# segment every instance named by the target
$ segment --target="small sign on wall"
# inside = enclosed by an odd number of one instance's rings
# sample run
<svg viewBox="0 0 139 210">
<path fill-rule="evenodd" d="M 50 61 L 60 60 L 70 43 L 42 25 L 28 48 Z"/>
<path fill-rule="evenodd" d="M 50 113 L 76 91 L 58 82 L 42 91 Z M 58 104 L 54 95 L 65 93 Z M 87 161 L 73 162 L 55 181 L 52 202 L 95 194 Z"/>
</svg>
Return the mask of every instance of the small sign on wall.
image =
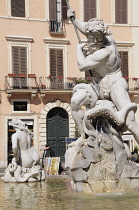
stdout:
<svg viewBox="0 0 139 210">
<path fill-rule="evenodd" d="M 14 107 L 14 111 L 27 111 L 27 101 L 14 101 L 13 104 Z"/>
</svg>

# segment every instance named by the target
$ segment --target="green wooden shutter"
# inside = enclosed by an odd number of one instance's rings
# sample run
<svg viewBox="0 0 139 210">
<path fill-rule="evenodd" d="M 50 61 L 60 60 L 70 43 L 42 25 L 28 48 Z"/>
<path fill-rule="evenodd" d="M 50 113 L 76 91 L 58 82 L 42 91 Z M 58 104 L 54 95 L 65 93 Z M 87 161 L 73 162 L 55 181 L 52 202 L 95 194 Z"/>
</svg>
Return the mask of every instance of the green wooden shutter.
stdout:
<svg viewBox="0 0 139 210">
<path fill-rule="evenodd" d="M 67 5 L 66 0 L 61 0 L 61 5 L 62 9 L 61 7 L 62 13 L 62 20 L 65 20 L 63 21 L 67 20 Z"/>
<path fill-rule="evenodd" d="M 27 49 L 24 47 L 12 47 L 12 53 L 13 73 L 19 74 L 23 73 L 21 74 L 27 74 Z"/>
<path fill-rule="evenodd" d="M 17 17 L 25 17 L 25 0 L 11 0 L 11 15 Z"/>
<path fill-rule="evenodd" d="M 84 0 L 84 21 L 86 22 L 90 20 L 91 19 L 96 17 L 96 0 Z"/>
<path fill-rule="evenodd" d="M 121 68 L 122 74 L 124 78 L 127 77 L 128 77 L 128 52 L 119 52 L 121 60 Z"/>
<path fill-rule="evenodd" d="M 127 24 L 127 0 L 115 0 L 115 23 L 123 24 Z"/>
<path fill-rule="evenodd" d="M 56 20 L 57 19 L 56 16 L 56 0 L 49 0 L 49 19 L 52 20 Z"/>
<path fill-rule="evenodd" d="M 63 50 L 55 49 L 50 49 L 50 74 L 55 77 L 62 76 L 63 78 Z"/>
</svg>

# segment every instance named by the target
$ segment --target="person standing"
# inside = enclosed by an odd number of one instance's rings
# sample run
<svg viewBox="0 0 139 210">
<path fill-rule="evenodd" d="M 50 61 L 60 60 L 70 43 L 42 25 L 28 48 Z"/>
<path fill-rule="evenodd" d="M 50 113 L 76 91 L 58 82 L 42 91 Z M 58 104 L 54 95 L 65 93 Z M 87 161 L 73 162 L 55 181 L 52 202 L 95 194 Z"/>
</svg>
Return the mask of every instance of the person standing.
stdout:
<svg viewBox="0 0 139 210">
<path fill-rule="evenodd" d="M 55 157 L 55 152 L 54 151 L 49 144 L 46 144 L 45 146 L 46 150 L 45 148 L 43 155 L 43 158 L 50 157 Z"/>
<path fill-rule="evenodd" d="M 47 145 L 46 143 L 45 148 L 42 159 L 42 167 L 43 169 L 46 161 L 47 156 L 48 157 L 55 157 L 55 152 L 54 151 L 48 143 Z"/>
</svg>

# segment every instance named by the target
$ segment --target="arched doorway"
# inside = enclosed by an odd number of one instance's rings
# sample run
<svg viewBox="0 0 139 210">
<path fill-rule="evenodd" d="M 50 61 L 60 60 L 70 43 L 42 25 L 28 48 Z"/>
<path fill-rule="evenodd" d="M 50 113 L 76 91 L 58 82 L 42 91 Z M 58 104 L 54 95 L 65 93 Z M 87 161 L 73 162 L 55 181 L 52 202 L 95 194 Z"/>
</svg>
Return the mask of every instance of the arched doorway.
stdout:
<svg viewBox="0 0 139 210">
<path fill-rule="evenodd" d="M 69 121 L 68 114 L 64 109 L 59 107 L 54 107 L 56 108 L 53 108 L 48 112 L 46 120 L 47 128 L 47 143 L 50 144 L 53 149 L 54 149 L 55 153 L 56 156 L 61 158 L 61 161 L 64 161 L 64 157 L 66 149 L 65 138 L 69 136 Z"/>
</svg>

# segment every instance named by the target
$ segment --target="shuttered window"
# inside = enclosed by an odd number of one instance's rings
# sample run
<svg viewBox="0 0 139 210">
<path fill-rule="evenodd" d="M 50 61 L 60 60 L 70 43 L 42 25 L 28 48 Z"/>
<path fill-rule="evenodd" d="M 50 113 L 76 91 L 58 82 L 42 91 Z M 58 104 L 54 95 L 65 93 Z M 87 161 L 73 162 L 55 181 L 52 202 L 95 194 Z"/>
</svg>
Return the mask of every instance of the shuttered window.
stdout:
<svg viewBox="0 0 139 210">
<path fill-rule="evenodd" d="M 12 61 L 13 73 L 20 74 L 27 74 L 27 48 L 25 47 L 12 47 Z"/>
<path fill-rule="evenodd" d="M 11 16 L 20 17 L 25 17 L 25 0 L 11 0 Z"/>
<path fill-rule="evenodd" d="M 57 19 L 56 14 L 56 0 L 49 0 L 49 12 L 50 18 L 49 16 L 50 20 L 56 20 Z"/>
<path fill-rule="evenodd" d="M 119 52 L 121 60 L 121 68 L 122 74 L 124 78 L 128 77 L 128 52 Z"/>
<path fill-rule="evenodd" d="M 60 7 L 59 9 L 60 1 L 54 0 L 49 0 L 49 18 L 51 21 L 55 21 L 59 20 L 60 22 L 59 18 L 60 16 L 62 20 L 67 20 L 67 5 L 66 0 L 61 0 L 61 9 Z M 61 12 L 61 15 L 57 14 Z"/>
<path fill-rule="evenodd" d="M 96 0 L 84 0 L 84 21 L 86 22 L 90 20 L 91 19 L 96 17 Z"/>
<path fill-rule="evenodd" d="M 67 5 L 66 0 L 61 0 L 62 14 L 62 18 L 63 22 L 65 20 L 67 20 Z"/>
<path fill-rule="evenodd" d="M 63 77 L 63 50 L 57 49 L 50 49 L 50 74 L 55 77 L 59 77 L 59 76 Z"/>
<path fill-rule="evenodd" d="M 123 24 L 127 24 L 127 0 L 115 0 L 115 23 Z"/>
</svg>

